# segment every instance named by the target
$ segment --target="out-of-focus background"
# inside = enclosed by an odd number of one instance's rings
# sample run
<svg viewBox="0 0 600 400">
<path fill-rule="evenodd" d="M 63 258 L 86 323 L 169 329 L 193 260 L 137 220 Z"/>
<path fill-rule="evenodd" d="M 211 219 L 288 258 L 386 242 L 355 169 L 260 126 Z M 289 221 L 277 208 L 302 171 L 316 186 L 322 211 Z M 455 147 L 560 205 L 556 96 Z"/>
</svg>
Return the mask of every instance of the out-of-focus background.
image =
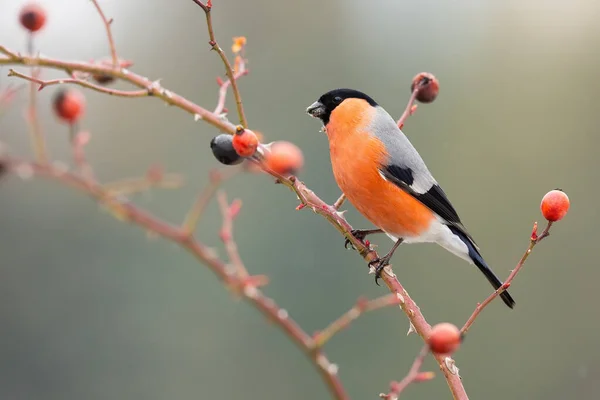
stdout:
<svg viewBox="0 0 600 400">
<path fill-rule="evenodd" d="M 455 358 L 472 399 L 596 399 L 600 390 L 597 236 L 598 212 L 598 130 L 600 50 L 600 3 L 591 1 L 392 1 L 332 0 L 326 1 L 214 0 L 216 37 L 229 52 L 232 36 L 247 36 L 250 75 L 239 82 L 251 127 L 264 133 L 268 140 L 288 139 L 302 147 L 307 163 L 300 177 L 325 200 L 334 201 L 339 194 L 331 173 L 326 138 L 304 111 L 320 94 L 335 87 L 363 89 L 397 118 L 404 108 L 412 76 L 421 71 L 431 71 L 441 80 L 441 94 L 432 105 L 421 105 L 404 129 L 445 189 L 495 271 L 505 278 L 527 246 L 533 220 L 540 220 L 539 203 L 546 191 L 561 186 L 571 198 L 572 210 L 536 250 L 510 290 L 518 303 L 513 312 L 497 301 L 478 320 Z M 144 230 L 115 221 L 87 197 L 55 183 L 11 177 L 0 183 L 0 399 L 328 399 L 326 388 L 300 351 L 250 306 L 233 298 L 210 272 L 172 244 L 148 239 Z M 230 197 L 240 197 L 244 203 L 235 231 L 242 257 L 253 274 L 268 274 L 272 282 L 266 289 L 309 333 L 322 328 L 363 296 L 373 298 L 387 291 L 375 285 L 359 255 L 343 249 L 343 239 L 329 224 L 309 211 L 295 212 L 296 197 L 264 176 L 240 176 L 225 186 Z M 143 174 L 156 161 L 187 177 L 183 190 L 155 192 L 134 197 L 138 204 L 177 224 L 199 190 L 207 181 L 207 171 L 217 165 L 207 146 L 217 130 L 156 99 L 121 99 L 87 91 L 88 110 L 81 127 L 93 132 L 88 154 L 103 181 Z M 134 70 L 209 108 L 216 104 L 216 76 L 224 72 L 217 55 L 209 50 L 203 12 L 191 1 L 101 1 L 113 21 L 114 34 L 120 56 L 135 61 Z M 422 343 L 415 335 L 407 337 L 408 321 L 396 308 L 390 308 L 363 316 L 325 347 L 353 399 L 374 399 L 394 379 L 403 378 Z M 431 323 L 449 321 L 461 325 L 491 288 L 476 269 L 434 245 L 403 246 L 393 259 L 396 272 Z M 34 43 L 43 54 L 62 58 L 88 60 L 109 56 L 102 21 L 89 1 L 45 0 L 49 21 Z M 27 127 L 22 117 L 27 98 L 25 89 L 0 121 L 1 141 L 20 154 L 29 154 Z M 70 160 L 66 128 L 53 117 L 49 101 L 57 86 L 40 92 L 40 117 L 54 158 Z M 0 0 L 0 44 L 25 51 L 26 36 L 16 20 L 22 1 Z M 442 376 L 430 382 L 410 387 L 406 399 L 450 398 Z M 213 204 L 201 226 L 201 239 L 218 248 L 218 208 Z M 357 227 L 370 226 L 348 205 L 350 222 Z M 2 88 L 12 82 L 6 66 L 0 71 Z M 384 236 L 373 239 L 386 251 L 391 244 Z M 438 371 L 431 358 L 425 368 Z M 50 71 L 45 78 L 64 76 Z"/>
</svg>

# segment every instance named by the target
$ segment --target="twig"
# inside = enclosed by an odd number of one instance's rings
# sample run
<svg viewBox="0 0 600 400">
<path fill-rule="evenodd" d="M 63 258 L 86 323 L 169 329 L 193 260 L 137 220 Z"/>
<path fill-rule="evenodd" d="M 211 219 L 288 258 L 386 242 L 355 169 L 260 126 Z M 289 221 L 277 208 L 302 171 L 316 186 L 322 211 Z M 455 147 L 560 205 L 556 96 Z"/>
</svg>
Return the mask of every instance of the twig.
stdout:
<svg viewBox="0 0 600 400">
<path fill-rule="evenodd" d="M 530 243 L 527 249 L 519 261 L 515 268 L 510 274 L 502 286 L 485 299 L 482 303 L 478 304 L 476 308 L 465 324 L 461 329 L 461 334 L 465 335 L 476 319 L 486 306 L 488 305 L 503 292 L 509 288 L 512 282 L 519 272 L 535 246 L 542 240 L 548 236 L 553 222 L 549 221 L 546 227 L 538 237 L 537 231 L 537 221 L 534 225 L 530 239 Z"/>
<path fill-rule="evenodd" d="M 210 183 L 201 192 L 197 197 L 186 216 L 182 224 L 182 228 L 187 235 L 192 235 L 197 227 L 199 221 L 210 201 L 217 191 L 217 190 L 223 182 L 231 178 L 241 171 L 239 168 L 228 168 L 226 169 L 210 171 Z"/>
<path fill-rule="evenodd" d="M 257 279 L 240 279 L 235 275 L 231 274 L 227 265 L 215 255 L 214 251 L 199 241 L 189 235 L 180 227 L 173 226 L 153 216 L 134 205 L 116 197 L 97 182 L 49 164 L 42 164 L 35 162 L 29 162 L 13 157 L 5 157 L 4 161 L 11 171 L 17 171 L 23 168 L 30 170 L 33 174 L 54 180 L 77 189 L 109 208 L 118 219 L 136 224 L 158 235 L 179 245 L 190 253 L 196 259 L 207 266 L 228 287 L 241 287 L 240 293 L 246 301 L 256 308 L 280 329 L 309 357 L 334 396 L 335 400 L 348 400 L 348 396 L 337 374 L 337 366 L 329 361 L 325 354 L 321 351 L 315 351 L 313 338 L 308 334 L 291 318 L 286 310 L 278 306 L 274 300 L 264 295 L 254 282 L 262 282 L 260 275 Z"/>
<path fill-rule="evenodd" d="M 417 84 L 412 92 L 405 109 L 399 120 L 397 122 L 398 128 L 402 129 L 405 123 L 409 116 L 413 115 L 416 111 L 417 107 L 414 103 L 418 94 L 420 88 Z"/>
<path fill-rule="evenodd" d="M 147 177 L 125 179 L 104 184 L 106 190 L 114 194 L 129 195 L 146 191 L 152 188 L 173 189 L 180 188 L 183 183 L 183 179 L 181 175 L 177 174 L 167 174 L 159 180 L 152 180 Z"/>
<path fill-rule="evenodd" d="M 230 63 L 224 51 L 218 44 L 215 38 L 212 21 L 211 11 L 212 5 L 210 1 L 205 4 L 197 0 L 193 0 L 196 4 L 200 6 L 205 13 L 206 21 L 209 37 L 209 44 L 219 55 L 226 70 L 226 73 L 231 83 L 232 90 L 235 98 L 238 115 L 241 124 L 244 128 L 248 128 L 247 120 L 245 116 L 240 92 Z"/>
<path fill-rule="evenodd" d="M 154 81 L 125 69 L 116 70 L 104 65 L 84 62 L 71 62 L 39 56 L 40 57 L 33 57 L 25 56 L 10 50 L 0 44 L 0 53 L 5 54 L 6 58 L 0 58 L 0 65 L 38 65 L 38 66 L 62 70 L 70 74 L 73 71 L 79 71 L 94 74 L 102 74 L 126 81 L 136 86 L 144 89 L 148 91 L 149 95 L 160 99 L 169 105 L 173 105 L 194 115 L 194 119 L 198 120 L 202 119 L 211 125 L 221 130 L 232 134 L 235 133 L 235 125 L 227 121 L 187 99 L 161 86 L 159 81 Z"/>
<path fill-rule="evenodd" d="M 233 221 L 239 212 L 241 205 L 241 201 L 237 200 L 230 204 L 228 204 L 227 198 L 224 192 L 220 191 L 217 196 L 223 219 L 223 224 L 220 233 L 220 237 L 224 244 L 229 258 L 229 261 L 236 270 L 238 278 L 243 279 L 247 278 L 249 275 L 239 254 L 236 242 L 233 237 Z"/>
<path fill-rule="evenodd" d="M 82 174 L 84 176 L 88 179 L 94 179 L 93 170 L 91 166 L 88 162 L 85 153 L 85 147 L 90 140 L 90 136 L 89 132 L 77 132 L 74 136 L 71 144 L 75 165 L 78 167 Z"/>
<path fill-rule="evenodd" d="M 432 372 L 420 372 L 420 368 L 421 368 L 425 358 L 429 351 L 427 344 L 421 350 L 419 354 L 414 361 L 407 375 L 399 382 L 392 382 L 390 385 L 390 392 L 387 394 L 380 393 L 380 398 L 391 400 L 397 400 L 399 396 L 411 383 L 427 381 L 432 379 L 436 375 Z"/>
<path fill-rule="evenodd" d="M 100 92 L 115 96 L 132 98 L 139 97 L 146 97 L 150 95 L 149 90 L 125 91 L 112 89 L 92 83 L 83 79 L 73 78 L 49 80 L 41 80 L 37 78 L 28 76 L 10 68 L 8 75 L 18 77 L 31 82 L 34 83 L 33 88 L 37 83 L 39 86 L 36 91 L 40 91 L 47 86 L 62 84 L 74 84 Z"/>
<path fill-rule="evenodd" d="M 335 202 L 333 206 L 333 207 L 335 210 L 339 210 L 346 200 L 346 197 L 344 193 L 342 193 L 338 199 Z"/>
<path fill-rule="evenodd" d="M 32 82 L 30 86 L 29 99 L 29 106 L 27 110 L 27 120 L 29 127 L 31 141 L 31 145 L 34 151 L 35 157 L 39 162 L 46 163 L 48 159 L 45 140 L 37 115 L 37 92 L 35 83 Z M 33 67 L 31 71 L 36 71 Z"/>
<path fill-rule="evenodd" d="M 217 105 L 213 113 L 218 115 L 222 114 L 224 109 L 228 87 L 231 85 L 231 79 L 228 79 L 220 84 L 219 93 L 219 97 Z M 241 77 L 247 75 L 249 71 L 245 67 L 245 61 L 241 56 L 240 58 L 241 60 L 239 69 L 234 75 L 234 80 L 238 80 Z"/>
<path fill-rule="evenodd" d="M 398 305 L 400 300 L 397 295 L 392 294 L 388 294 L 369 301 L 365 299 L 361 298 L 357 301 L 356 305 L 330 324 L 323 330 L 315 333 L 313 337 L 315 344 L 315 348 L 320 348 L 334 336 L 342 330 L 348 327 L 352 321 L 356 320 L 362 314 L 382 308 L 394 305 Z"/>
<path fill-rule="evenodd" d="M 119 62 L 115 45 L 112 33 L 111 25 L 112 23 L 112 19 L 107 19 L 104 13 L 97 0 L 91 0 L 94 5 L 102 20 L 106 30 L 107 37 L 109 44 L 112 61 L 112 68 L 117 69 L 119 66 Z"/>
<path fill-rule="evenodd" d="M 26 116 L 26 119 L 29 126 L 30 139 L 32 148 L 34 152 L 35 158 L 38 162 L 46 163 L 48 159 L 45 139 L 39 121 L 37 114 L 37 94 L 35 84 L 31 82 L 30 86 L 29 99 L 29 105 Z M 29 32 L 27 40 L 27 49 L 30 56 L 34 57 L 34 41 L 33 34 Z M 32 76 L 38 75 L 41 72 L 32 65 L 31 70 Z"/>
</svg>

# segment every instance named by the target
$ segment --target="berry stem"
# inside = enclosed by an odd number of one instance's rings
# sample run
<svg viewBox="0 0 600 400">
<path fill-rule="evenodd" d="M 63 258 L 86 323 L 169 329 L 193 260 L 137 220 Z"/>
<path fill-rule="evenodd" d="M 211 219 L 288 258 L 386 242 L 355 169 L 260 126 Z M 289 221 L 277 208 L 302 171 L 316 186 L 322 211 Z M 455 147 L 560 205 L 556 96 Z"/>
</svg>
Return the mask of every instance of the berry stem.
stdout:
<svg viewBox="0 0 600 400">
<path fill-rule="evenodd" d="M 41 163 L 46 163 L 48 160 L 45 139 L 39 122 L 37 106 L 37 90 L 36 85 L 33 81 L 30 83 L 29 100 L 29 106 L 27 112 L 27 121 L 29 125 L 30 140 L 36 160 Z M 29 55 L 33 58 L 34 56 L 34 34 L 30 31 L 27 36 L 27 50 Z M 39 75 L 40 71 L 33 65 L 31 68 L 32 77 Z M 10 76 L 12 70 L 11 68 L 8 75 Z"/>
<path fill-rule="evenodd" d="M 398 128 L 402 129 L 405 123 L 409 116 L 410 116 L 417 110 L 413 106 L 419 91 L 419 86 L 417 85 L 412 92 L 407 104 L 407 105 L 403 113 L 397 122 Z"/>
<path fill-rule="evenodd" d="M 465 335 L 471 327 L 479 315 L 483 310 L 486 307 L 503 292 L 509 288 L 512 282 L 523 266 L 535 246 L 542 240 L 549 235 L 549 232 L 552 225 L 552 221 L 548 221 L 548 224 L 541 234 L 532 234 L 530 238 L 530 243 L 527 249 L 519 261 L 502 286 L 501 286 L 477 306 L 472 314 L 461 329 L 461 333 Z M 534 233 L 536 233 L 537 223 L 534 223 Z"/>
</svg>

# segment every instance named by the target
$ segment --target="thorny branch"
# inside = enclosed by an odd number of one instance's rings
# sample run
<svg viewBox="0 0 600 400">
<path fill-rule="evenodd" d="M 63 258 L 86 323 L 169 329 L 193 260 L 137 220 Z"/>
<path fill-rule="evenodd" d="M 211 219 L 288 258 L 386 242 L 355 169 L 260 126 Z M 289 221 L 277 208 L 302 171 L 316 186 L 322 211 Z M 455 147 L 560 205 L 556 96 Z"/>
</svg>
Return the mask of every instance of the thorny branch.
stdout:
<svg viewBox="0 0 600 400">
<path fill-rule="evenodd" d="M 527 249 L 519 261 L 515 268 L 510 274 L 502 286 L 495 291 L 482 302 L 483 303 L 478 304 L 475 310 L 461 329 L 462 335 L 466 334 L 481 312 L 486 306 L 490 304 L 493 300 L 510 287 L 512 282 L 521 269 L 534 248 L 538 243 L 549 235 L 550 229 L 553 223 L 549 221 L 546 227 L 538 237 L 537 230 L 538 226 L 536 221 L 534 225 L 530 239 L 530 243 Z"/>
<path fill-rule="evenodd" d="M 74 84 L 100 92 L 115 96 L 124 97 L 146 97 L 150 95 L 149 90 L 125 91 L 117 90 L 104 87 L 79 78 L 72 78 L 49 80 L 42 80 L 32 76 L 31 77 L 14 70 L 15 69 L 10 69 L 8 75 L 23 79 L 39 85 L 37 91 L 40 91 L 48 86 L 63 84 Z"/>
<path fill-rule="evenodd" d="M 235 99 L 240 123 L 244 128 L 248 128 L 248 126 L 244 111 L 242 100 L 237 83 L 237 79 L 234 73 L 231 65 L 225 53 L 216 40 L 213 27 L 211 11 L 213 2 L 209 1 L 205 4 L 197 0 L 192 0 L 200 6 L 205 13 L 207 26 L 209 37 L 209 44 L 213 50 L 215 50 L 219 55 L 226 70 L 226 73 L 229 79 Z"/>
<path fill-rule="evenodd" d="M 91 0 L 101 18 L 105 27 L 107 38 L 109 45 L 112 61 L 112 67 L 116 70 L 119 66 L 119 62 L 118 58 L 115 44 L 114 39 L 112 33 L 111 25 L 113 21 L 112 19 L 107 19 L 104 13 L 97 0 Z"/>
<path fill-rule="evenodd" d="M 18 174 L 33 175 L 50 179 L 72 187 L 88 195 L 106 207 L 117 220 L 134 223 L 166 239 L 176 243 L 189 252 L 200 262 L 208 266 L 211 271 L 229 287 L 264 314 L 267 318 L 287 334 L 304 352 L 310 358 L 329 387 L 336 399 L 349 399 L 337 374 L 337 366 L 331 363 L 321 350 L 315 348 L 313 339 L 295 321 L 291 319 L 287 311 L 276 304 L 274 300 L 264 295 L 259 287 L 267 282 L 263 275 L 241 277 L 231 271 L 227 264 L 220 260 L 212 249 L 188 234 L 183 228 L 170 225 L 148 213 L 107 189 L 103 185 L 96 181 L 71 172 L 60 166 L 30 162 L 14 157 L 5 157 L 2 161 L 9 170 Z"/>
</svg>

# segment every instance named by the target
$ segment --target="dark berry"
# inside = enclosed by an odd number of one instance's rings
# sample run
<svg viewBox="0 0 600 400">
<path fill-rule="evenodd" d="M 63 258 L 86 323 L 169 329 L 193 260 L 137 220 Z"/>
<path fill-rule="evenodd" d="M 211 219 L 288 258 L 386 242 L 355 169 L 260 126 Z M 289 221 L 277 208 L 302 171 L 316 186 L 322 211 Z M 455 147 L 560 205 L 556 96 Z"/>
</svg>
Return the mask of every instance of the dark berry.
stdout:
<svg viewBox="0 0 600 400">
<path fill-rule="evenodd" d="M 243 162 L 243 158 L 238 155 L 233 146 L 233 139 L 231 135 L 227 134 L 221 134 L 211 139 L 210 146 L 213 154 L 218 161 L 226 165 L 234 165 L 239 164 Z"/>
</svg>

